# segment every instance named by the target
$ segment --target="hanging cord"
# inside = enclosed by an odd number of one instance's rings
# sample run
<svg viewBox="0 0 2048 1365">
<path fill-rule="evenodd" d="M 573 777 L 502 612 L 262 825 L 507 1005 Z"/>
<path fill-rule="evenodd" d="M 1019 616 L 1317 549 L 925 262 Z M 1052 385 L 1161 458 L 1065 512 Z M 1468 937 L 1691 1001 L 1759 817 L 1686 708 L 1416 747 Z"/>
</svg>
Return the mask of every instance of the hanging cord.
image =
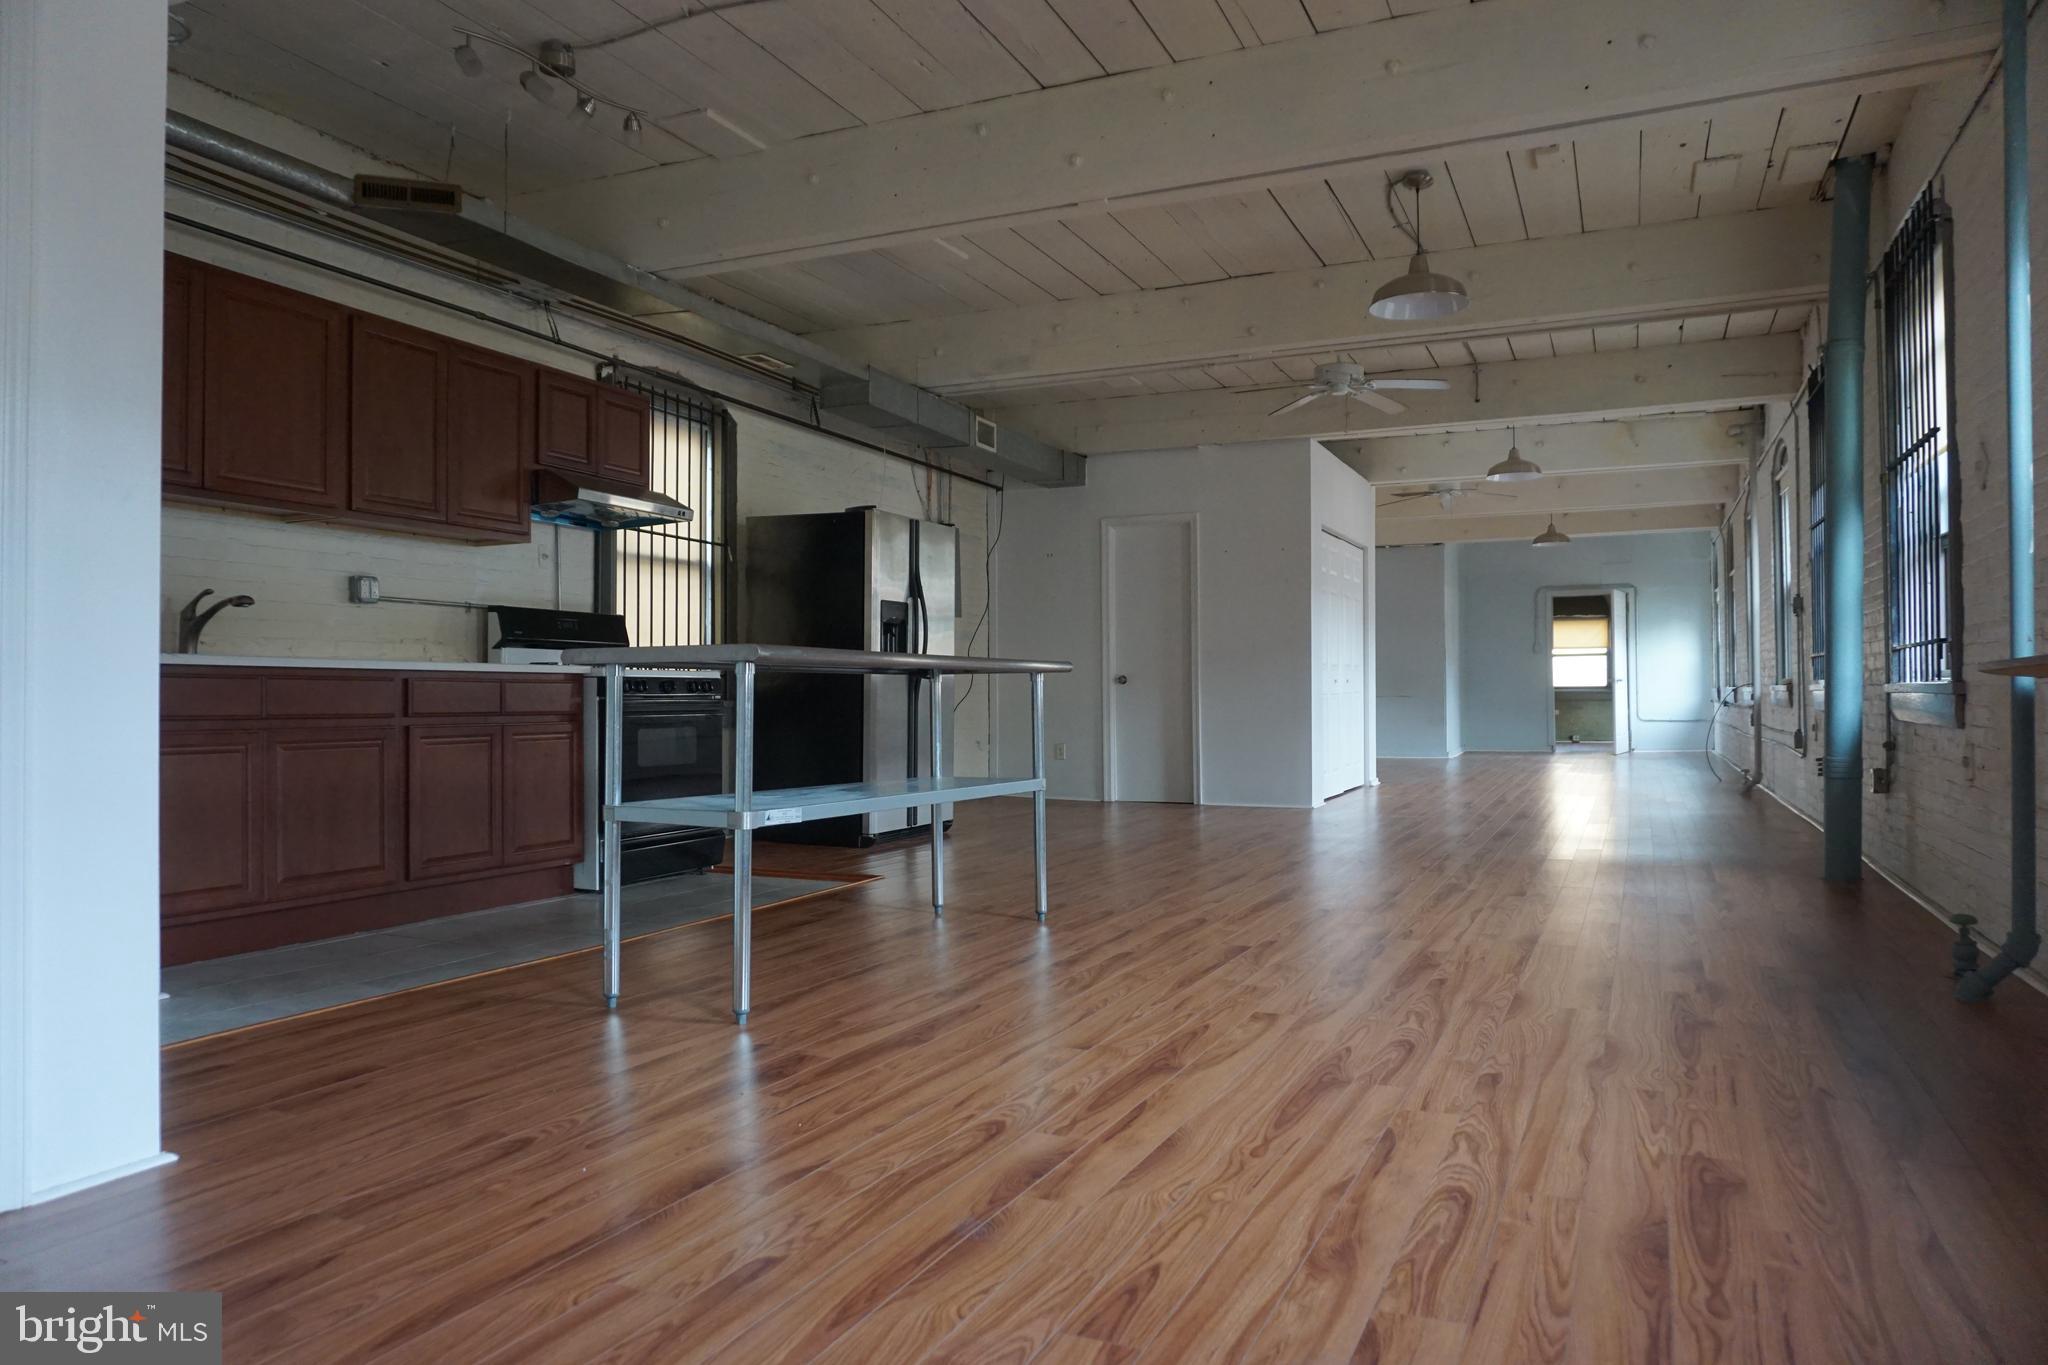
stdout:
<svg viewBox="0 0 2048 1365">
<path fill-rule="evenodd" d="M 995 491 L 996 503 L 995 529 L 986 551 L 984 563 L 984 606 L 962 654 L 969 656 L 987 621 L 992 600 L 992 583 L 991 579 L 992 561 L 1003 532 L 1006 480 Z M 968 683 L 954 703 L 953 710 L 956 713 L 972 693 L 978 675 L 970 674 Z"/>
<path fill-rule="evenodd" d="M 1416 254 L 1422 254 L 1424 250 L 1420 233 L 1421 216 L 1420 211 L 1420 188 L 1414 192 L 1415 208 L 1411 225 L 1400 209 L 1396 192 L 1401 182 L 1389 179 L 1386 189 L 1386 197 L 1390 215 L 1396 224 L 1414 243 Z"/>
</svg>

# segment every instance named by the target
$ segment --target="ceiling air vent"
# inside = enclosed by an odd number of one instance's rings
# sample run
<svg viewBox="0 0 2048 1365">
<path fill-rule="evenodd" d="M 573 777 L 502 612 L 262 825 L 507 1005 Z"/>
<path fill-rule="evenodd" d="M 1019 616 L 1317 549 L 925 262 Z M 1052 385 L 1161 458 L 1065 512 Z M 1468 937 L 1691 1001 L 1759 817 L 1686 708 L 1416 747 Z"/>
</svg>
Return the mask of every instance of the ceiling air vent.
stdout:
<svg viewBox="0 0 2048 1365">
<path fill-rule="evenodd" d="M 788 362 L 775 356 L 765 353 L 756 352 L 743 354 L 738 358 L 755 367 L 777 374 L 788 374 L 794 372 L 795 366 Z"/>
<path fill-rule="evenodd" d="M 997 452 L 999 432 L 997 422 L 976 414 L 973 420 L 972 442 L 975 447 L 984 452 L 993 453 Z"/>
<path fill-rule="evenodd" d="M 367 209 L 404 210 L 459 214 L 462 210 L 463 191 L 458 184 L 399 178 L 357 175 L 354 179 L 352 197 L 356 207 Z"/>
</svg>

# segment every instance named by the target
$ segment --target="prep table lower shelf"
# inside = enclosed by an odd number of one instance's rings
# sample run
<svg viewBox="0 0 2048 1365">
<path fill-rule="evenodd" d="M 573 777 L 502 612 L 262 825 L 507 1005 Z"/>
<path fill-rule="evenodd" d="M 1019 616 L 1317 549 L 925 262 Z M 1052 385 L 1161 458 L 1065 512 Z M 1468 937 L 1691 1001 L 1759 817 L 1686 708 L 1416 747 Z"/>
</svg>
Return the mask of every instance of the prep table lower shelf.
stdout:
<svg viewBox="0 0 2048 1365">
<path fill-rule="evenodd" d="M 1031 794 L 1046 790 L 1044 778 L 924 777 L 869 783 L 847 783 L 755 791 L 747 810 L 741 810 L 733 793 L 623 803 L 605 808 L 606 817 L 617 821 L 686 827 L 735 829 L 777 826 L 934 803 L 949 805 L 980 799 Z"/>
</svg>

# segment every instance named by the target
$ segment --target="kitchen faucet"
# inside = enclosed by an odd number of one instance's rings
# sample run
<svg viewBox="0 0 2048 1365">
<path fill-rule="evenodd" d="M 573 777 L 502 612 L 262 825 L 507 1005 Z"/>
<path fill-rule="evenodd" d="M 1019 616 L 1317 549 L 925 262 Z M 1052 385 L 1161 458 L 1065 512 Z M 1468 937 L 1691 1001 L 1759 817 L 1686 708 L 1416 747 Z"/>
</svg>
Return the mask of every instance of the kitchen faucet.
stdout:
<svg viewBox="0 0 2048 1365">
<path fill-rule="evenodd" d="M 244 608 L 254 606 L 254 598 L 247 595 L 238 595 L 221 599 L 203 612 L 198 611 L 201 602 L 216 591 L 210 588 L 199 591 L 180 611 L 177 652 L 181 654 L 197 654 L 201 634 L 211 619 L 223 609 L 229 607 Z"/>
</svg>

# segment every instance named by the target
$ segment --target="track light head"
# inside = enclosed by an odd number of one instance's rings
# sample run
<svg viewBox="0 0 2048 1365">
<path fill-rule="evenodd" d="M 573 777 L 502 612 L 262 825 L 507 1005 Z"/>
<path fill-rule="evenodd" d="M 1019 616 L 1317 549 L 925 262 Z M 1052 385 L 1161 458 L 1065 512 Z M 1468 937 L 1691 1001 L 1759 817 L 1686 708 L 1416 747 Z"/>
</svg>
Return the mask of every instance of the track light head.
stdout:
<svg viewBox="0 0 2048 1365">
<path fill-rule="evenodd" d="M 472 42 L 466 39 L 451 51 L 456 64 L 464 76 L 472 78 L 479 77 L 484 74 L 485 66 L 482 57 Z"/>
<path fill-rule="evenodd" d="M 533 99 L 545 106 L 555 107 L 559 101 L 562 87 L 535 68 L 529 68 L 519 77 L 519 83 Z"/>
<path fill-rule="evenodd" d="M 577 112 L 587 118 L 594 116 L 596 105 L 595 98 L 583 93 L 577 100 L 575 106 Z"/>
<path fill-rule="evenodd" d="M 622 132 L 627 145 L 637 147 L 641 144 L 644 128 L 643 122 L 638 112 L 628 111 L 622 123 Z"/>
</svg>

